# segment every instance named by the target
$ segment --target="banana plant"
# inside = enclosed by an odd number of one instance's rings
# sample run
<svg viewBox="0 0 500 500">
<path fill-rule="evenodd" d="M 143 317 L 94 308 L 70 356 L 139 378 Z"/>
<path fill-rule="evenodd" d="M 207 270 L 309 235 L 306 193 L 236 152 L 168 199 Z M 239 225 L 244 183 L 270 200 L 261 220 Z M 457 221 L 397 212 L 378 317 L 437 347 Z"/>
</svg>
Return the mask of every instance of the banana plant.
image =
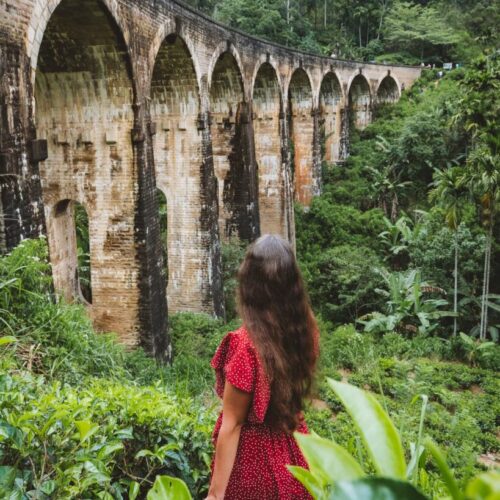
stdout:
<svg viewBox="0 0 500 500">
<path fill-rule="evenodd" d="M 430 333 L 439 326 L 438 319 L 447 316 L 454 316 L 453 312 L 441 309 L 449 303 L 444 299 L 426 298 L 425 294 L 432 293 L 445 294 L 444 290 L 422 281 L 420 270 L 416 269 L 411 269 L 401 272 L 392 272 L 382 269 L 376 270 L 384 280 L 385 288 L 374 290 L 387 300 L 385 312 L 374 312 L 359 319 L 359 323 L 364 324 L 365 331 L 379 333 L 383 333 L 391 331 Z"/>
</svg>

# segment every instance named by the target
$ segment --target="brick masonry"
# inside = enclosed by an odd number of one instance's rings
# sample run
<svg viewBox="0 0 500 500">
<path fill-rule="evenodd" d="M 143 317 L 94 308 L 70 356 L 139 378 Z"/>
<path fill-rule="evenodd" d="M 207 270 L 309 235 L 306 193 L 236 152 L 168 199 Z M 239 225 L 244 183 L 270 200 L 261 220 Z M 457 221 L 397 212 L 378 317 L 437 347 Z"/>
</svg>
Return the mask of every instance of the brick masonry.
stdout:
<svg viewBox="0 0 500 500">
<path fill-rule="evenodd" d="M 250 241 L 263 232 L 278 232 L 294 242 L 293 198 L 307 206 L 321 190 L 321 159 L 340 163 L 348 153 L 349 122 L 361 128 L 370 122 L 373 105 L 397 100 L 420 74 L 419 68 L 367 64 L 310 55 L 256 39 L 215 23 L 179 2 L 165 0 L 0 0 L 0 249 L 6 251 L 25 238 L 47 234 L 55 286 L 67 299 L 79 298 L 74 217 L 75 202 L 83 205 L 89 216 L 92 292 L 92 303 L 86 305 L 97 329 L 117 332 L 125 345 L 143 345 L 158 357 L 169 358 L 171 351 L 167 333 L 167 299 L 171 311 L 200 311 L 223 316 L 220 242 L 235 237 Z M 167 270 L 160 234 L 157 195 L 158 188 L 167 197 Z"/>
</svg>

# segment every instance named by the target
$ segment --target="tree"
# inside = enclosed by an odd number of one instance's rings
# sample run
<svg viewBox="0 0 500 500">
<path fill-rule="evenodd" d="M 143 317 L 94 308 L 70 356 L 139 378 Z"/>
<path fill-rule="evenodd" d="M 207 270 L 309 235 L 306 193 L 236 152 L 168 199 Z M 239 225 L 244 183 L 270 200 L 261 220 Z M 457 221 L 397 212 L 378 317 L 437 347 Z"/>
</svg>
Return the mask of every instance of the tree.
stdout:
<svg viewBox="0 0 500 500">
<path fill-rule="evenodd" d="M 443 170 L 436 169 L 434 173 L 434 187 L 430 194 L 430 200 L 436 202 L 444 208 L 445 212 L 445 219 L 448 226 L 454 233 L 454 306 L 453 311 L 455 315 L 454 319 L 453 336 L 457 335 L 458 294 L 458 259 L 459 247 L 458 230 L 464 205 L 464 189 L 460 187 L 460 180 L 463 174 L 463 168 L 456 166 Z"/>
<path fill-rule="evenodd" d="M 467 74 L 462 83 L 463 96 L 459 102 L 459 111 L 454 118 L 454 122 L 460 122 L 469 134 L 470 144 L 470 149 L 461 183 L 468 188 L 476 200 L 481 211 L 482 223 L 486 232 L 486 236 L 483 282 L 483 289 L 481 305 L 480 339 L 485 340 L 488 329 L 488 298 L 490 286 L 490 275 L 493 232 L 500 195 L 500 53 L 496 52 L 488 56 L 484 55 L 476 60 Z"/>
<path fill-rule="evenodd" d="M 381 168 L 374 168 L 370 166 L 365 167 L 373 182 L 371 185 L 373 196 L 377 201 L 379 207 L 383 209 L 385 215 L 393 222 L 397 219 L 399 210 L 399 203 L 401 195 L 406 187 L 412 182 L 400 180 L 402 169 L 398 169 L 397 163 L 394 162 L 394 156 L 391 151 L 391 145 L 387 140 L 380 136 L 376 144 L 378 149 L 383 152 L 386 159 Z"/>
<path fill-rule="evenodd" d="M 436 8 L 404 1 L 397 1 L 386 18 L 385 39 L 390 47 L 397 51 L 401 47 L 406 47 L 409 52 L 419 57 L 423 63 L 427 51 L 429 56 L 435 54 L 440 47 L 452 46 L 460 41 L 458 34 L 447 24 L 443 16 Z"/>
</svg>

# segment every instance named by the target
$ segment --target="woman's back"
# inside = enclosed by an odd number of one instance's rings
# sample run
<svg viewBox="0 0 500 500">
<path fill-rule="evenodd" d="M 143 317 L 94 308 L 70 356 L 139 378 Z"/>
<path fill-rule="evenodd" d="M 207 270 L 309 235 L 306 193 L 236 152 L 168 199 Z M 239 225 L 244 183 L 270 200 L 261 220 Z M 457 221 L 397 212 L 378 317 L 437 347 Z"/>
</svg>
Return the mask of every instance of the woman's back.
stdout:
<svg viewBox="0 0 500 500">
<path fill-rule="evenodd" d="M 293 431 L 308 432 L 302 413 L 305 398 L 309 397 L 318 353 L 317 327 L 291 245 L 279 236 L 265 235 L 251 245 L 239 270 L 238 307 L 244 326 L 226 335 L 212 359 L 212 365 L 216 372 L 216 392 L 223 400 L 223 410 L 217 422 L 213 436 L 216 449 L 209 499 L 222 498 L 239 500 L 310 499 L 309 494 L 287 469 L 287 464 L 308 467 L 293 436 Z"/>
<path fill-rule="evenodd" d="M 270 388 L 262 364 L 245 328 L 241 328 L 225 336 L 214 356 L 211 363 L 216 372 L 216 392 L 222 399 L 226 380 L 239 390 L 252 394 L 252 401 L 246 422 L 242 428 L 236 457 L 224 498 L 229 500 L 296 499 L 311 499 L 299 482 L 295 480 L 286 468 L 286 464 L 308 467 L 292 434 L 283 430 L 274 430 L 265 421 L 270 399 Z M 215 446 L 224 416 L 220 413 L 213 434 L 213 441 Z M 302 419 L 296 431 L 307 433 L 307 426 Z"/>
</svg>

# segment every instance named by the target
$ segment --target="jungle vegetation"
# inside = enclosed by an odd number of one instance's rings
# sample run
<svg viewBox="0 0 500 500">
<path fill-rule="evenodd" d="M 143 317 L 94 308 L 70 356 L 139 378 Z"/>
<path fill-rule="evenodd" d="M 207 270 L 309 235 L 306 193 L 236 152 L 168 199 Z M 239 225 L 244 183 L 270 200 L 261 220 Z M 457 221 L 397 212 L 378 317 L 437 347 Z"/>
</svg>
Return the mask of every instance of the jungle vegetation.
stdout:
<svg viewBox="0 0 500 500">
<path fill-rule="evenodd" d="M 500 22 L 500 4 L 499 0 L 276 0 L 187 0 L 189 4 L 221 22 L 267 40 L 310 52 L 348 59 L 393 63 L 416 64 L 440 64 L 444 62 L 465 63 L 478 56 L 485 48 L 498 47 L 498 26 Z"/>
</svg>

